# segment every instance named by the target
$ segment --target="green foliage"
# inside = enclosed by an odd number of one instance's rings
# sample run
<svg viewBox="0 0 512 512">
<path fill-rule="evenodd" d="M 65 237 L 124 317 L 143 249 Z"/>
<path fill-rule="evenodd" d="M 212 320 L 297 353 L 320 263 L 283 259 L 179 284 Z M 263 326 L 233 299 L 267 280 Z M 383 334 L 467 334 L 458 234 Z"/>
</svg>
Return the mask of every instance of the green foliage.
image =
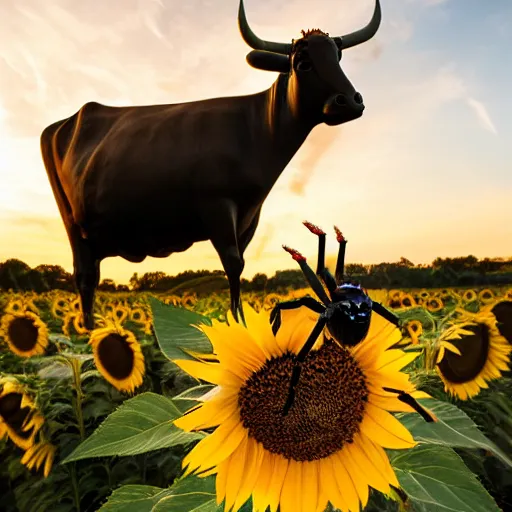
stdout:
<svg viewBox="0 0 512 512">
<path fill-rule="evenodd" d="M 432 445 L 419 445 L 413 449 L 394 453 L 391 460 L 401 486 L 414 511 L 421 512 L 434 512 L 438 511 L 455 512 L 499 512 L 497 505 L 475 476 L 464 464 L 458 455 L 451 448 Z"/>
<path fill-rule="evenodd" d="M 194 477 L 188 477 L 178 481 L 168 489 L 163 489 L 146 486 L 124 486 L 112 493 L 107 502 L 99 511 L 103 512 L 212 512 L 221 512 L 222 508 L 216 505 L 215 484 L 215 477 L 202 478 Z"/>
<path fill-rule="evenodd" d="M 418 414 L 408 413 L 400 416 L 402 423 L 413 435 L 414 439 L 420 443 L 454 447 L 481 449 L 491 452 L 510 468 L 512 464 L 512 460 L 480 431 L 477 426 L 465 413 L 455 406 L 446 402 L 427 399 L 421 399 L 417 401 L 435 414 L 438 420 L 435 424 L 426 422 Z"/>
<path fill-rule="evenodd" d="M 0 352 L 0 373 L 14 374 L 33 390 L 38 405 L 45 417 L 45 433 L 57 448 L 55 463 L 48 478 L 29 472 L 20 462 L 22 451 L 6 440 L 0 440 L 0 490 L 4 512 L 91 512 L 96 511 L 223 512 L 223 505 L 216 506 L 215 476 L 180 478 L 183 458 L 197 441 L 205 437 L 207 432 L 187 433 L 173 426 L 174 420 L 193 406 L 212 388 L 182 372 L 170 359 L 193 359 L 192 352 L 211 353 L 213 348 L 206 336 L 192 324 L 211 324 L 211 318 L 221 313 L 211 307 L 211 302 L 221 302 L 218 297 L 199 299 L 193 311 L 168 305 L 148 296 L 156 336 L 142 333 L 134 323 L 126 323 L 136 332 L 144 353 L 146 370 L 144 382 L 133 398 L 121 393 L 104 380 L 94 366 L 86 337 L 51 334 L 51 355 L 24 360 L 6 351 Z M 402 488 L 393 490 L 390 498 L 372 490 L 366 512 L 495 511 L 512 507 L 508 500 L 512 493 L 512 382 L 506 378 L 492 384 L 471 401 L 463 402 L 447 396 L 438 378 L 414 363 L 409 369 L 420 387 L 437 399 L 419 400 L 437 416 L 438 423 L 427 423 L 417 414 L 398 414 L 399 418 L 420 444 L 412 450 L 387 450 Z M 421 308 L 410 308 L 400 313 L 403 320 L 418 318 L 422 322 L 425 340 L 435 340 L 439 327 L 456 304 L 447 301 L 442 312 L 432 314 Z M 257 286 L 268 291 L 281 286 L 294 287 L 294 271 L 286 271 L 273 281 L 260 273 Z M 397 272 L 414 272 L 419 270 L 405 260 L 397 264 Z M 375 275 L 392 276 L 391 266 L 374 268 Z M 38 301 L 42 317 L 48 320 L 51 316 L 43 301 Z M 252 512 L 250 499 L 239 512 Z M 20 272 L 28 272 L 24 265 L 12 265 Z M 44 269 L 49 276 L 57 270 Z M 478 301 L 468 307 L 479 307 Z M 5 306 L 0 295 L 0 308 Z M 209 315 L 201 314 L 207 307 Z M 436 268 L 443 269 L 442 261 Z"/>
<path fill-rule="evenodd" d="M 149 300 L 152 308 L 155 335 L 161 350 L 166 357 L 170 359 L 194 359 L 189 352 L 208 353 L 212 353 L 213 350 L 210 342 L 204 333 L 192 326 L 201 324 L 212 325 L 209 318 L 184 308 L 177 308 L 171 305 L 165 305 L 151 296 Z"/>
<path fill-rule="evenodd" d="M 118 456 L 125 456 L 134 455 L 187 443 L 203 438 L 205 434 L 197 433 L 187 433 L 173 425 L 173 421 L 181 416 L 181 411 L 166 397 L 152 393 L 144 393 L 126 401 L 99 426 L 92 435 L 79 445 L 62 463 L 93 457 Z"/>
</svg>

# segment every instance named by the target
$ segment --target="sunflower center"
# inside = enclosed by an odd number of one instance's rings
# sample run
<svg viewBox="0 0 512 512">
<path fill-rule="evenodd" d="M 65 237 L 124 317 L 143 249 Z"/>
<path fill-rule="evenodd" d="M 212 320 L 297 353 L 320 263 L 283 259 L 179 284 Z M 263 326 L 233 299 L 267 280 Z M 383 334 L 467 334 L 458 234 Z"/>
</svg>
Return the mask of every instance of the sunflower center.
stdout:
<svg viewBox="0 0 512 512">
<path fill-rule="evenodd" d="M 486 363 L 490 348 L 490 335 L 489 328 L 484 324 L 478 324 L 475 326 L 469 326 L 465 328 L 475 334 L 462 337 L 461 339 L 450 340 L 450 342 L 460 350 L 461 356 L 445 349 L 444 357 L 438 366 L 445 378 L 454 384 L 469 382 L 479 375 Z"/>
<path fill-rule="evenodd" d="M 368 396 L 368 392 L 364 375 L 350 351 L 327 339 L 320 349 L 309 354 L 302 366 L 299 382 L 296 387 L 294 403 L 287 416 L 283 416 L 283 409 L 288 396 L 293 367 L 296 362 L 296 354 L 288 353 L 268 360 L 264 366 L 249 378 L 239 392 L 239 406 L 242 423 L 252 437 L 261 443 L 269 451 L 297 461 L 310 461 L 325 458 L 341 449 L 345 443 L 351 443 L 360 426 Z"/>
<path fill-rule="evenodd" d="M 512 344 L 512 301 L 502 301 L 495 305 L 491 310 L 495 317 L 497 321 L 497 327 L 500 333 L 508 342 Z"/>
<path fill-rule="evenodd" d="M 125 337 L 117 333 L 110 333 L 101 340 L 98 347 L 98 357 L 106 371 L 116 379 L 121 380 L 127 378 L 131 374 L 134 364 L 134 354 Z"/>
<path fill-rule="evenodd" d="M 10 323 L 8 329 L 8 336 L 14 346 L 19 350 L 23 352 L 32 350 L 36 346 L 38 337 L 38 329 L 31 318 L 21 317 L 15 317 Z"/>
<path fill-rule="evenodd" d="M 0 397 L 0 415 L 7 424 L 12 428 L 16 430 L 18 434 L 22 435 L 21 428 L 30 411 L 29 407 L 20 408 L 22 400 L 22 395 L 19 393 L 12 392 L 14 393 L 9 393 Z M 28 438 L 30 433 L 27 433 Z"/>
</svg>

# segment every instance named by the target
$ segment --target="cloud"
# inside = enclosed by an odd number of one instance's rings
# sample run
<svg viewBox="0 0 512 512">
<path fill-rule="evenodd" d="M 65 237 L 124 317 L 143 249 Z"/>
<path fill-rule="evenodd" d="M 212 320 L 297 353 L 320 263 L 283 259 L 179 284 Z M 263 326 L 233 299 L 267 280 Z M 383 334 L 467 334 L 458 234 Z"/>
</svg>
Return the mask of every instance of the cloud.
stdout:
<svg viewBox="0 0 512 512">
<path fill-rule="evenodd" d="M 484 104 L 477 100 L 471 97 L 467 97 L 466 100 L 468 104 L 475 113 L 483 128 L 497 135 L 497 131 L 493 122 Z"/>
<path fill-rule="evenodd" d="M 342 128 L 332 129 L 330 126 L 318 125 L 308 138 L 308 142 L 306 146 L 298 155 L 299 160 L 298 169 L 294 175 L 289 185 L 290 192 L 299 196 L 303 196 L 306 187 L 317 169 L 318 165 L 326 155 L 327 151 L 332 147 L 335 141 L 339 140 L 342 135 Z"/>
</svg>

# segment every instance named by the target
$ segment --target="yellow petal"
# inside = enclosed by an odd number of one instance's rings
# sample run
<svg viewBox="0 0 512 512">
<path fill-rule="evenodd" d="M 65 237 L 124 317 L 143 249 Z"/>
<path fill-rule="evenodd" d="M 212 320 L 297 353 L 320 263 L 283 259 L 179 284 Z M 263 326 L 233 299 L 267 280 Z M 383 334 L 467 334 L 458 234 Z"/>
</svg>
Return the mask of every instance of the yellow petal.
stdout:
<svg viewBox="0 0 512 512">
<path fill-rule="evenodd" d="M 288 470 L 285 477 L 280 499 L 280 512 L 302 512 L 302 463 L 291 459 L 288 466 Z"/>
<path fill-rule="evenodd" d="M 399 487 L 399 483 L 393 468 L 392 467 L 386 452 L 383 447 L 368 438 L 368 442 L 373 446 L 375 454 L 376 454 L 376 459 L 380 461 L 385 472 L 386 477 L 389 483 L 395 487 Z"/>
<path fill-rule="evenodd" d="M 390 490 L 389 484 L 384 476 L 384 471 L 378 468 L 382 468 L 382 464 L 379 465 L 379 460 L 372 459 L 371 456 L 372 450 L 367 448 L 366 444 L 363 440 L 362 435 L 358 433 L 354 437 L 353 448 L 351 452 L 355 463 L 360 470 L 366 477 L 369 485 L 381 492 L 385 494 L 388 494 Z"/>
<path fill-rule="evenodd" d="M 361 470 L 355 461 L 355 458 L 353 454 L 354 444 L 346 444 L 342 452 L 339 454 L 347 470 L 355 488 L 363 509 L 365 508 L 368 502 L 369 495 L 368 478 L 366 473 Z"/>
<path fill-rule="evenodd" d="M 197 469 L 209 469 L 223 461 L 233 453 L 247 436 L 247 431 L 237 419 L 231 419 L 217 427 L 216 431 L 209 435 L 198 443 L 187 456 L 183 459 L 182 466 L 187 468 L 184 473 L 184 476 Z"/>
<path fill-rule="evenodd" d="M 394 372 L 398 372 L 413 361 L 419 356 L 419 352 L 412 352 L 406 353 L 400 350 L 391 350 L 384 353 L 378 360 L 376 364 L 376 369 L 380 371 Z"/>
<path fill-rule="evenodd" d="M 361 426 L 361 431 L 376 443 L 386 448 L 396 449 L 405 448 L 412 448 L 417 444 L 408 430 L 394 417 L 389 413 L 367 402 L 366 411 Z"/>
<path fill-rule="evenodd" d="M 197 409 L 192 412 L 186 414 L 174 421 L 174 425 L 183 430 L 189 432 L 192 430 L 205 429 L 219 425 L 228 420 L 232 415 L 239 414 L 237 403 L 237 397 L 234 396 L 229 399 L 222 397 L 221 398 L 205 402 Z"/>
<path fill-rule="evenodd" d="M 231 509 L 237 500 L 238 494 L 241 489 L 241 483 L 245 464 L 249 455 L 248 450 L 248 436 L 246 436 L 235 451 L 230 455 L 229 462 L 228 473 L 226 483 L 226 492 L 225 507 L 228 511 Z"/>
<path fill-rule="evenodd" d="M 334 473 L 335 479 L 346 504 L 348 509 L 354 512 L 358 512 L 360 509 L 360 502 L 358 494 L 351 477 L 343 456 L 343 451 L 336 453 L 330 457 Z"/>
<path fill-rule="evenodd" d="M 320 473 L 320 484 L 321 490 L 320 495 L 327 498 L 333 506 L 340 509 L 344 512 L 348 512 L 348 506 L 344 496 L 341 491 L 335 476 L 336 468 L 334 464 L 334 459 L 332 456 L 323 459 L 319 461 Z M 336 463 L 339 467 L 340 463 Z"/>
<path fill-rule="evenodd" d="M 252 438 L 248 438 L 247 455 L 245 465 L 242 472 L 242 481 L 240 485 L 237 498 L 235 502 L 234 510 L 238 510 L 250 497 L 254 489 L 256 481 L 259 475 L 261 466 L 263 459 L 264 449 L 262 445 Z"/>
<path fill-rule="evenodd" d="M 267 493 L 273 473 L 275 464 L 275 459 L 277 456 L 263 449 L 263 459 L 260 470 L 253 492 L 253 506 L 254 512 L 265 512 L 269 503 Z"/>
<path fill-rule="evenodd" d="M 174 360 L 173 362 L 183 370 L 193 377 L 215 384 L 225 386 L 231 386 L 240 387 L 244 382 L 236 375 L 223 368 L 220 364 L 214 363 L 203 363 L 198 361 L 188 360 Z"/>
<path fill-rule="evenodd" d="M 277 512 L 277 510 L 285 478 L 288 468 L 289 461 L 281 456 L 275 456 L 274 461 L 274 467 L 270 484 L 267 491 L 267 497 L 270 508 L 270 512 Z"/>
<path fill-rule="evenodd" d="M 53 463 L 55 452 L 55 448 L 53 448 L 48 454 L 46 460 L 44 468 L 44 476 L 45 478 L 49 476 Z"/>
<path fill-rule="evenodd" d="M 217 470 L 216 483 L 216 493 L 217 497 L 216 502 L 218 506 L 224 500 L 226 493 L 226 484 L 228 476 L 229 464 L 229 458 L 222 462 L 217 466 L 218 472 Z"/>
<path fill-rule="evenodd" d="M 318 505 L 319 485 L 319 462 L 315 460 L 313 461 L 307 461 L 303 463 L 302 495 L 303 503 L 302 505 L 304 512 L 316 511 Z"/>
</svg>

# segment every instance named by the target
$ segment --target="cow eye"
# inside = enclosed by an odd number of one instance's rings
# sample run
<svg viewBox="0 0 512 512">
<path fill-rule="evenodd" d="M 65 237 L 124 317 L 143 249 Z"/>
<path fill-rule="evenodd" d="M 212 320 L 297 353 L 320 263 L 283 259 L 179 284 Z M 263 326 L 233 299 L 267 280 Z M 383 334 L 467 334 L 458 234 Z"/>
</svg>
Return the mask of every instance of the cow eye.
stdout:
<svg viewBox="0 0 512 512">
<path fill-rule="evenodd" d="M 309 71 L 312 69 L 312 65 L 310 61 L 305 60 L 301 60 L 297 65 L 297 70 L 300 71 Z"/>
</svg>

